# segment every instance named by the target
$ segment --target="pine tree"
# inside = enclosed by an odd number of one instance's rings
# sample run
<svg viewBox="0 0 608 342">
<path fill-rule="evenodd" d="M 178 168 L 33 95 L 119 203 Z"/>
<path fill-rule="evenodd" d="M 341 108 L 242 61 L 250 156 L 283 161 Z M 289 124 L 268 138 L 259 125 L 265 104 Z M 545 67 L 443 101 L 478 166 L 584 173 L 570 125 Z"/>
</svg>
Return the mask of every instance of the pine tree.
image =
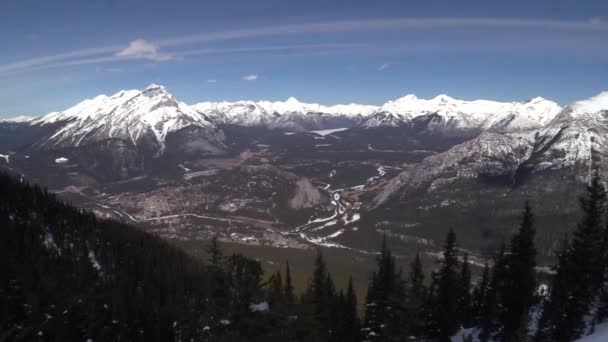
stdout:
<svg viewBox="0 0 608 342">
<path fill-rule="evenodd" d="M 280 271 L 276 271 L 270 278 L 268 282 L 268 294 L 267 296 L 269 305 L 275 312 L 284 313 L 285 311 L 286 301 L 283 283 L 282 278 Z"/>
<path fill-rule="evenodd" d="M 290 267 L 289 262 L 286 262 L 285 277 L 285 284 L 284 288 L 285 292 L 285 299 L 288 306 L 292 306 L 295 302 L 294 288 L 293 287 L 291 276 Z"/>
<path fill-rule="evenodd" d="M 210 263 L 212 266 L 220 268 L 223 260 L 223 254 L 221 249 L 219 245 L 218 237 L 217 236 L 213 236 L 210 242 L 210 244 L 207 250 L 207 251 L 209 258 Z"/>
<path fill-rule="evenodd" d="M 425 277 L 420 257 L 418 253 L 410 266 L 409 280 L 408 285 L 409 285 L 406 296 L 406 307 L 408 326 L 410 335 L 418 336 L 423 335 L 425 326 L 425 307 L 427 295 L 427 290 L 424 285 L 424 279 Z"/>
<path fill-rule="evenodd" d="M 439 341 L 450 341 L 451 336 L 455 334 L 460 327 L 461 321 L 459 314 L 458 300 L 460 294 L 460 290 L 458 285 L 459 281 L 458 263 L 456 251 L 456 237 L 454 232 L 451 228 L 447 235 L 446 241 L 444 246 L 443 259 L 440 269 L 436 275 L 437 291 L 436 296 L 433 301 L 432 316 L 431 318 L 436 326 L 436 331 L 430 333 Z"/>
<path fill-rule="evenodd" d="M 606 193 L 596 170 L 587 189 L 586 194 L 580 201 L 583 217 L 579 223 L 568 248 L 559 259 L 557 273 L 554 277 L 549 300 L 546 302 L 543 315 L 551 315 L 543 319 L 543 330 L 537 334 L 537 340 L 551 340 L 559 342 L 571 341 L 579 337 L 585 332 L 586 324 L 583 317 L 589 313 L 591 303 L 598 296 L 603 278 L 603 227 L 602 221 L 605 209 Z"/>
<path fill-rule="evenodd" d="M 560 249 L 558 250 L 557 257 L 558 261 L 555 270 L 555 275 L 552 277 L 549 298 L 544 301 L 542 308 L 542 314 L 539 320 L 535 338 L 535 342 L 545 342 L 552 341 L 551 335 L 555 329 L 554 325 L 555 317 L 561 314 L 561 309 L 565 303 L 569 300 L 567 286 L 568 288 L 568 276 L 562 269 L 560 272 L 560 268 L 563 268 L 566 263 L 567 254 L 569 247 L 569 240 L 567 234 L 562 241 Z"/>
<path fill-rule="evenodd" d="M 315 265 L 312 278 L 303 300 L 306 303 L 310 304 L 312 317 L 317 326 L 316 330 L 319 335 L 329 339 L 335 329 L 335 321 L 336 317 L 335 306 L 335 298 L 336 294 L 334 285 L 330 275 L 327 271 L 327 268 L 320 249 L 318 249 L 315 261 Z"/>
<path fill-rule="evenodd" d="M 353 281 L 352 277 L 349 278 L 348 286 L 344 302 L 343 313 L 340 321 L 342 322 L 343 337 L 342 341 L 348 342 L 352 342 L 359 341 L 359 336 L 360 324 L 359 319 L 357 313 L 357 300 L 354 288 Z"/>
<path fill-rule="evenodd" d="M 387 245 L 386 236 L 384 236 L 382 243 L 380 254 L 377 259 L 378 266 L 378 270 L 372 274 L 368 288 L 368 293 L 366 301 L 365 328 L 369 329 L 368 338 L 385 339 L 389 336 L 397 339 L 405 333 L 403 321 L 405 316 L 405 291 L 404 282 L 400 273 L 396 272 L 395 261 L 390 250 Z"/>
<path fill-rule="evenodd" d="M 498 254 L 495 259 L 491 274 L 491 279 L 484 298 L 481 313 L 479 338 L 481 342 L 487 342 L 499 331 L 500 327 L 498 321 L 498 317 L 502 309 L 502 303 L 499 295 L 505 287 L 505 283 L 507 275 L 506 258 L 506 247 L 504 243 L 502 243 Z"/>
<path fill-rule="evenodd" d="M 499 295 L 503 304 L 502 310 L 500 314 L 500 319 L 502 327 L 501 340 L 508 342 L 514 342 L 524 340 L 528 333 L 528 329 L 529 311 L 536 301 L 535 290 L 536 292 L 536 249 L 534 245 L 535 231 L 533 226 L 534 218 L 528 202 L 526 201 L 521 223 L 518 233 L 512 238 L 510 246 L 510 251 L 506 259 L 506 284 Z"/>
<path fill-rule="evenodd" d="M 465 253 L 463 259 L 462 267 L 460 273 L 460 282 L 459 280 L 460 288 L 460 293 L 458 302 L 458 306 L 463 327 L 468 328 L 472 326 L 472 310 L 471 287 L 471 273 L 469 264 L 468 253 Z"/>
<path fill-rule="evenodd" d="M 489 289 L 490 275 L 490 266 L 486 263 L 483 268 L 482 277 L 479 283 L 475 287 L 472 297 L 472 318 L 475 325 L 480 326 L 483 315 L 483 310 L 484 302 L 486 298 Z"/>
</svg>

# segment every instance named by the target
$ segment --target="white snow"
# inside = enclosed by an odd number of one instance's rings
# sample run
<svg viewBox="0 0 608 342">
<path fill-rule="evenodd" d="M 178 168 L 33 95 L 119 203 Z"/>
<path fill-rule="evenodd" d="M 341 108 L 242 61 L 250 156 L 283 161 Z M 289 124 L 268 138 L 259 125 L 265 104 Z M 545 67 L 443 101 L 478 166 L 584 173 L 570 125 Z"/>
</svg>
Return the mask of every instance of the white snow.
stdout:
<svg viewBox="0 0 608 342">
<path fill-rule="evenodd" d="M 331 134 L 349 129 L 347 128 L 334 128 L 336 129 L 331 129 L 319 130 L 309 131 L 312 133 L 318 134 L 322 136 L 330 135 Z"/>
<path fill-rule="evenodd" d="M 575 341 L 576 342 L 604 342 L 608 341 L 608 322 L 604 322 L 595 326 L 594 332 L 591 335 L 585 336 Z"/>
<path fill-rule="evenodd" d="M 191 125 L 207 128 L 214 128 L 213 124 L 193 108 L 175 99 L 164 87 L 153 84 L 142 91 L 136 90 L 124 90 L 110 96 L 100 95 L 92 99 L 88 99 L 64 111 L 51 113 L 31 121 L 30 124 L 44 125 L 59 122 L 66 122 L 63 126 L 50 137 L 50 145 L 63 145 L 67 144 L 77 146 L 88 141 L 103 140 L 109 138 L 117 138 L 130 139 L 134 144 L 146 135 L 151 135 L 162 147 L 168 133 L 179 130 Z"/>
<path fill-rule="evenodd" d="M 8 162 L 9 164 L 9 159 L 10 155 L 8 155 L 0 154 L 0 158 L 4 158 L 7 164 Z"/>
<path fill-rule="evenodd" d="M 51 233 L 47 231 L 44 234 L 42 241 L 43 246 L 49 251 L 53 251 L 54 252 L 58 254 L 56 255 L 61 255 L 61 249 L 57 246 Z"/>
<path fill-rule="evenodd" d="M 93 251 L 91 250 L 89 250 L 88 256 L 91 263 L 94 269 L 98 270 L 96 271 L 101 271 L 102 268 L 95 255 Z"/>
<path fill-rule="evenodd" d="M 0 122 L 15 123 L 25 123 L 31 121 L 37 117 L 32 116 L 28 116 L 22 115 L 20 116 L 19 116 L 8 118 L 0 118 Z"/>
<path fill-rule="evenodd" d="M 253 303 L 249 305 L 249 308 L 251 312 L 259 312 L 268 311 L 269 309 L 269 305 L 266 301 L 258 303 Z"/>
<path fill-rule="evenodd" d="M 68 162 L 70 160 L 64 157 L 60 157 L 60 158 L 55 159 L 55 163 L 60 164 L 64 164 Z"/>
<path fill-rule="evenodd" d="M 286 101 L 254 101 L 246 100 L 234 102 L 203 102 L 193 105 L 193 108 L 211 118 L 215 123 L 226 123 L 237 124 L 245 126 L 266 126 L 300 130 L 295 122 L 299 120 L 305 121 L 313 124 L 317 124 L 318 117 L 310 114 L 317 114 L 323 117 L 341 117 L 356 120 L 369 116 L 377 110 L 377 106 L 354 104 L 327 106 L 315 103 L 303 103 L 293 97 L 289 97 Z"/>
<path fill-rule="evenodd" d="M 480 331 L 476 328 L 469 328 L 467 329 L 461 328 L 455 335 L 451 337 L 451 341 L 454 342 L 461 342 L 466 341 L 465 338 L 472 337 L 475 342 L 480 341 L 477 337 Z"/>
<path fill-rule="evenodd" d="M 345 216 L 343 219 L 344 223 L 347 224 L 353 223 L 359 221 L 360 219 L 360 214 L 358 213 L 353 213 L 351 219 L 347 219 L 349 218 Z"/>
<path fill-rule="evenodd" d="M 231 321 L 226 319 L 223 319 L 219 321 L 221 323 L 219 324 L 226 325 L 230 325 L 231 323 Z"/>
<path fill-rule="evenodd" d="M 588 99 L 578 101 L 568 107 L 575 113 L 595 113 L 608 110 L 608 91 L 604 91 Z"/>
<path fill-rule="evenodd" d="M 437 114 L 452 126 L 458 128 L 473 128 L 502 131 L 519 131 L 537 128 L 549 122 L 561 111 L 561 107 L 554 102 L 538 97 L 522 102 L 502 102 L 483 100 L 468 101 L 455 99 L 446 95 L 442 94 L 430 99 L 420 99 L 416 95 L 410 94 L 396 100 L 387 102 L 377 110 L 375 115 L 370 116 L 360 127 L 398 126 L 406 123 L 419 116 L 431 114 Z"/>
</svg>

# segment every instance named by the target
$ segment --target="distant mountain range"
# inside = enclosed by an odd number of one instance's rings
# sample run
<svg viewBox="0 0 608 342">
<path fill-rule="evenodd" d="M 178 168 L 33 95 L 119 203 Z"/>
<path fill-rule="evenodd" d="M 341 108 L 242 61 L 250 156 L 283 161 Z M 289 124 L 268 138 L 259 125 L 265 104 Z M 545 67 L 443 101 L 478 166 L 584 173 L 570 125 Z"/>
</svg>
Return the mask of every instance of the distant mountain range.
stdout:
<svg viewBox="0 0 608 342">
<path fill-rule="evenodd" d="M 502 131 L 514 131 L 538 128 L 553 119 L 562 108 L 557 104 L 539 97 L 523 102 L 500 102 L 483 100 L 469 101 L 457 100 L 443 94 L 428 100 L 408 95 L 380 106 L 353 104 L 327 106 L 314 103 L 303 103 L 292 97 L 285 102 L 255 101 L 220 102 L 203 102 L 192 105 L 177 101 L 163 86 L 152 84 L 144 90 L 124 90 L 110 96 L 102 95 L 84 101 L 62 112 L 53 112 L 41 117 L 21 117 L 4 119 L 0 122 L 15 122 L 39 125 L 70 121 L 70 125 L 51 138 L 53 144 L 66 142 L 66 136 L 76 132 L 73 143 L 82 144 L 91 136 L 82 141 L 82 134 L 109 138 L 129 136 L 136 141 L 151 133 L 160 145 L 169 133 L 190 125 L 201 127 L 211 127 L 215 124 L 232 124 L 246 126 L 259 126 L 297 131 L 304 131 L 352 127 L 367 128 L 404 126 L 410 124 L 414 119 L 433 114 L 441 117 L 446 124 L 456 129 L 478 129 Z"/>
<path fill-rule="evenodd" d="M 90 194 L 96 194 L 95 203 L 125 204 L 126 200 L 105 197 L 109 190 L 105 184 L 127 182 L 134 197 L 128 203 L 140 213 L 158 212 L 169 217 L 177 213 L 201 214 L 230 212 L 242 224 L 253 222 L 262 227 L 296 227 L 310 221 L 311 241 L 364 249 L 369 231 L 354 229 L 359 225 L 389 232 L 399 239 L 423 238 L 429 241 L 442 237 L 450 226 L 464 230 L 471 248 L 508 236 L 508 219 L 519 212 L 524 199 L 532 200 L 541 223 L 546 226 L 576 217 L 572 200 L 596 166 L 605 177 L 608 169 L 608 91 L 563 107 L 539 96 L 523 102 L 465 101 L 442 95 L 427 100 L 408 95 L 380 106 L 354 104 L 329 106 L 303 103 L 292 97 L 285 102 L 251 101 L 201 103 L 189 105 L 179 101 L 163 87 L 153 84 L 143 90 L 129 90 L 86 100 L 69 109 L 34 118 L 3 119 L 0 123 L 0 167 L 25 176 L 56 189 L 65 189 L 91 201 Z M 327 217 L 327 192 L 337 190 L 350 205 L 341 222 L 352 230 L 320 220 L 325 228 L 313 227 L 317 219 Z M 549 229 L 542 229 L 544 255 L 550 255 L 561 235 Z M 188 206 L 172 207 L 186 197 Z M 179 200 L 166 200 L 167 193 Z M 126 218 L 129 210 L 118 211 Z"/>
</svg>

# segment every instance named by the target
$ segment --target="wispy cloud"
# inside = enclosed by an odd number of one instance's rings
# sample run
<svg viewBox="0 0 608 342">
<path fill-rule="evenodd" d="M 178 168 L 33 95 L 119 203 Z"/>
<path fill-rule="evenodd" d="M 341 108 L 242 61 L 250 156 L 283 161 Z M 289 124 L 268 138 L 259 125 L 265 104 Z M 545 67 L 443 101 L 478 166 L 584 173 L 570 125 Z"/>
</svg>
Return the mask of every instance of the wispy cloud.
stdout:
<svg viewBox="0 0 608 342">
<path fill-rule="evenodd" d="M 217 83 L 217 80 L 215 79 L 209 79 L 205 82 L 210 83 Z"/>
<path fill-rule="evenodd" d="M 130 42 L 129 46 L 122 50 L 115 53 L 115 56 L 120 57 L 133 58 L 137 58 L 146 59 L 158 62 L 174 59 L 174 56 L 167 54 L 162 53 L 159 51 L 159 47 L 155 44 L 147 41 L 143 39 L 137 39 Z"/>
<path fill-rule="evenodd" d="M 390 66 L 390 64 L 389 63 L 385 63 L 381 65 L 376 69 L 379 71 L 383 71 L 389 68 Z"/>
<path fill-rule="evenodd" d="M 256 74 L 250 74 L 242 77 L 242 80 L 247 81 L 256 81 L 258 79 L 258 75 Z"/>
<path fill-rule="evenodd" d="M 394 19 L 372 19 L 294 24 L 286 25 L 258 27 L 203 33 L 157 40 L 150 40 L 138 39 L 131 42 L 127 46 L 121 45 L 105 46 L 78 50 L 21 60 L 0 65 L 0 74 L 30 70 L 40 68 L 114 62 L 131 59 L 145 59 L 157 62 L 175 59 L 180 55 L 214 53 L 206 49 L 181 52 L 161 52 L 162 49 L 215 42 L 235 41 L 255 38 L 304 35 L 310 34 L 358 32 L 368 32 L 387 30 L 424 30 L 433 29 L 470 28 L 512 30 L 520 30 L 531 29 L 549 32 L 559 31 L 578 32 L 608 32 L 608 23 L 598 18 L 581 21 L 515 19 L 495 18 L 396 18 Z M 256 48 L 241 48 L 243 52 L 252 51 Z"/>
</svg>

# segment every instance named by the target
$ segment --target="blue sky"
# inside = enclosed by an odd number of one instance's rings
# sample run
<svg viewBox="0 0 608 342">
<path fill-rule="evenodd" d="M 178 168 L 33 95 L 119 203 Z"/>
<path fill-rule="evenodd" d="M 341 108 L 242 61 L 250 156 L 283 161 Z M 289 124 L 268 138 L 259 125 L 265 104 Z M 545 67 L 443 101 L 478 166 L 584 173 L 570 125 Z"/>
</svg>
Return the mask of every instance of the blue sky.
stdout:
<svg viewBox="0 0 608 342">
<path fill-rule="evenodd" d="M 279 0 L 167 1 L 145 0 L 1 0 L 0 10 L 0 116 L 37 115 L 66 108 L 84 99 L 102 93 L 110 94 L 123 89 L 142 88 L 152 82 L 165 85 L 177 98 L 188 103 L 204 101 L 251 99 L 283 100 L 292 95 L 304 101 L 328 104 L 353 102 L 378 104 L 413 92 L 423 98 L 445 93 L 457 98 L 470 99 L 522 100 L 533 96 L 542 96 L 564 104 L 608 90 L 608 1 L 577 0 L 493 1 L 482 0 L 348 1 L 311 0 L 301 1 Z"/>
</svg>

